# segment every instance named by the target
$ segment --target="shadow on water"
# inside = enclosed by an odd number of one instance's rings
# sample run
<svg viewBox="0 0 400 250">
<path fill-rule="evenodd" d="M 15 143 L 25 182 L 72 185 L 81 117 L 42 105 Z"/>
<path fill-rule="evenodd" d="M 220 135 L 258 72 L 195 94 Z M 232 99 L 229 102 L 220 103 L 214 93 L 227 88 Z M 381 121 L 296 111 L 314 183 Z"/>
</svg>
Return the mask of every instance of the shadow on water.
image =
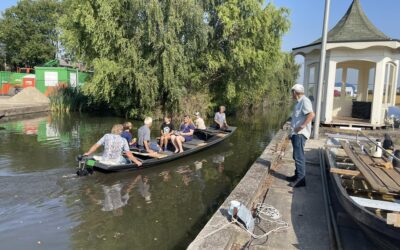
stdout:
<svg viewBox="0 0 400 250">
<path fill-rule="evenodd" d="M 92 176 L 80 178 L 74 176 L 75 156 L 86 150 L 104 134 L 110 130 L 112 124 L 124 122 L 122 118 L 82 115 L 34 117 L 30 119 L 2 124 L 0 150 L 0 239 L 3 249 L 26 249 L 39 245 L 48 249 L 168 249 L 185 248 L 240 180 L 249 167 L 263 150 L 284 121 L 286 116 L 284 112 L 270 112 L 254 115 L 241 120 L 236 118 L 229 118 L 231 124 L 239 128 L 231 138 L 215 147 L 173 162 L 137 172 L 125 172 L 110 174 L 96 173 Z M 155 123 L 152 132 L 153 137 L 158 136 L 159 123 Z M 134 122 L 135 130 L 140 126 L 141 122 Z"/>
</svg>

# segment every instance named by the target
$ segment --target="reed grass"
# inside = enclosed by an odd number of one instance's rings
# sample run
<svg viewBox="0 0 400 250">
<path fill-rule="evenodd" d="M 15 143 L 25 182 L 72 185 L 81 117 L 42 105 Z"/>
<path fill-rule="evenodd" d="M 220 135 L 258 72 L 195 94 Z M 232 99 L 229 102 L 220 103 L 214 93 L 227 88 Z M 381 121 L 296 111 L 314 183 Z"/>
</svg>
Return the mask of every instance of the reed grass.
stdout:
<svg viewBox="0 0 400 250">
<path fill-rule="evenodd" d="M 50 108 L 52 112 L 57 113 L 81 112 L 88 108 L 88 98 L 77 88 L 73 88 L 67 87 L 65 88 L 59 88 L 52 93 L 51 93 L 49 97 L 50 101 Z"/>
</svg>

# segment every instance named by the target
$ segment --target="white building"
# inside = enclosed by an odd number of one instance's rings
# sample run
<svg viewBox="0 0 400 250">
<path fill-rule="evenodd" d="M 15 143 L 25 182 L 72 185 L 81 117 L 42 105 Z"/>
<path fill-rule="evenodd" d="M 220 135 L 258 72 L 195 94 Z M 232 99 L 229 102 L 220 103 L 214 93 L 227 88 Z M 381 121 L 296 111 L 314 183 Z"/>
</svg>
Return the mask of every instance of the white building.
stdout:
<svg viewBox="0 0 400 250">
<path fill-rule="evenodd" d="M 400 57 L 400 40 L 391 39 L 375 27 L 367 17 L 361 7 L 359 0 L 354 0 L 346 13 L 338 23 L 328 32 L 326 64 L 322 95 L 321 123 L 326 124 L 378 127 L 384 126 L 388 106 L 394 106 L 396 102 Z M 321 44 L 321 38 L 313 43 L 293 49 L 293 54 L 304 56 L 304 83 L 307 94 L 313 102 L 316 96 Z M 356 79 L 356 82 L 349 82 L 349 78 Z"/>
</svg>

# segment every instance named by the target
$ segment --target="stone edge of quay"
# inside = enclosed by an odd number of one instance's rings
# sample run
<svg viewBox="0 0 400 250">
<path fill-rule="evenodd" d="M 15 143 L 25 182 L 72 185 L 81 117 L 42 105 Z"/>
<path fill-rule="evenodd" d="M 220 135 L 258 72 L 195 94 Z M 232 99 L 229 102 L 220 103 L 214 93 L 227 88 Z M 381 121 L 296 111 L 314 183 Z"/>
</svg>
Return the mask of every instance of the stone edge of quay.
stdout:
<svg viewBox="0 0 400 250">
<path fill-rule="evenodd" d="M 200 249 L 230 249 L 234 242 L 239 229 L 235 230 L 224 229 L 213 234 L 205 238 L 204 237 L 216 230 L 220 227 L 228 223 L 227 218 L 220 212 L 227 209 L 231 200 L 237 200 L 243 203 L 249 208 L 255 207 L 257 203 L 262 202 L 269 185 L 267 179 L 271 169 L 282 157 L 288 143 L 288 134 L 290 123 L 286 122 L 283 126 L 274 136 L 268 145 L 259 157 L 254 162 L 241 180 L 213 215 L 207 223 L 188 247 L 189 250 Z"/>
</svg>

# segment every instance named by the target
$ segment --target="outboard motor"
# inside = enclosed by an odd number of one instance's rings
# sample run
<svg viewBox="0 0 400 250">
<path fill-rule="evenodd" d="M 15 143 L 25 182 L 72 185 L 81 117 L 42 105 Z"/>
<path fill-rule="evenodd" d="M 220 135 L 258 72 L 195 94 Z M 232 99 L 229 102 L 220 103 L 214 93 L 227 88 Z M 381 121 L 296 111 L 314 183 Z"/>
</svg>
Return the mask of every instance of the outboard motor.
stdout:
<svg viewBox="0 0 400 250">
<path fill-rule="evenodd" d="M 228 211 L 229 215 L 236 219 L 245 226 L 248 231 L 253 232 L 254 230 L 255 223 L 254 219 L 253 214 L 247 207 L 239 202 L 239 201 L 234 200 L 230 202 L 230 206 Z"/>
<path fill-rule="evenodd" d="M 93 169 L 94 163 L 96 161 L 86 156 L 80 155 L 76 158 L 78 162 L 78 169 L 76 173 L 79 176 L 85 176 L 92 175 L 94 171 Z"/>
</svg>

